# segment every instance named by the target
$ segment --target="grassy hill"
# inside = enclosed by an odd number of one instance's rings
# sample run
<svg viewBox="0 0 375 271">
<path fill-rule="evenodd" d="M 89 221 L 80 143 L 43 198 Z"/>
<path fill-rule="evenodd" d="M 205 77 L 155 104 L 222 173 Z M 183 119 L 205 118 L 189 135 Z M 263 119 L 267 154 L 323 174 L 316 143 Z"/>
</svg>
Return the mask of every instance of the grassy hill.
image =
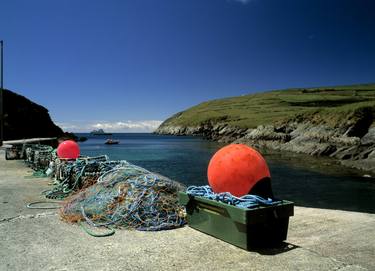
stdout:
<svg viewBox="0 0 375 271">
<path fill-rule="evenodd" d="M 308 88 L 302 88 L 279 90 L 214 100 L 205 102 L 176 114 L 164 122 L 161 126 L 197 126 L 209 122 L 213 123 L 220 122 L 224 122 L 236 127 L 245 128 L 253 128 L 261 124 L 269 124 L 295 120 L 301 121 L 307 119 L 313 122 L 320 123 L 324 123 L 334 127 L 345 123 L 349 124 L 359 118 L 365 118 L 367 122 L 373 122 L 375 109 L 375 84 L 362 84 L 357 85 L 330 87 Z"/>
</svg>

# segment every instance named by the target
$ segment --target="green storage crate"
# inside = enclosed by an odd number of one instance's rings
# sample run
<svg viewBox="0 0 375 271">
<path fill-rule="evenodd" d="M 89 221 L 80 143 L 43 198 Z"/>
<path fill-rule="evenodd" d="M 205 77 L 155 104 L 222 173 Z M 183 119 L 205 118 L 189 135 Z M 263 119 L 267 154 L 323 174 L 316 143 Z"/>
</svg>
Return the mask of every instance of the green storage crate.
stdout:
<svg viewBox="0 0 375 271">
<path fill-rule="evenodd" d="M 179 197 L 180 203 L 186 207 L 187 215 L 187 219 L 189 226 L 200 231 L 247 250 L 257 247 L 270 247 L 279 244 L 287 238 L 289 219 L 294 213 L 294 204 L 289 201 L 282 201 L 278 204 L 273 206 L 262 206 L 250 209 L 244 209 L 224 203 L 199 197 L 188 195 L 184 192 L 180 192 Z"/>
</svg>

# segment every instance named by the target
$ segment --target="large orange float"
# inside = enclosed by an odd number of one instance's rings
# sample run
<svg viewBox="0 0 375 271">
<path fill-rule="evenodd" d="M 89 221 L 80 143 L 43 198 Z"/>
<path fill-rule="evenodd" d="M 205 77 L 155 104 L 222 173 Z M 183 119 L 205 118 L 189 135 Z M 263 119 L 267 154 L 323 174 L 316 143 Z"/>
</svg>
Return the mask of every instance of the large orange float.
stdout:
<svg viewBox="0 0 375 271">
<path fill-rule="evenodd" d="M 207 175 L 208 175 L 208 182 L 215 193 L 228 192 L 235 196 L 239 197 L 249 193 L 253 186 L 260 180 L 267 177 L 270 177 L 269 169 L 264 158 L 255 149 L 243 144 L 230 144 L 230 145 L 223 147 L 214 154 L 209 163 Z"/>
<path fill-rule="evenodd" d="M 79 157 L 80 153 L 80 149 L 78 144 L 75 141 L 71 140 L 66 140 L 59 144 L 58 148 L 57 149 L 57 154 L 59 158 L 71 159 L 75 159 Z"/>
</svg>

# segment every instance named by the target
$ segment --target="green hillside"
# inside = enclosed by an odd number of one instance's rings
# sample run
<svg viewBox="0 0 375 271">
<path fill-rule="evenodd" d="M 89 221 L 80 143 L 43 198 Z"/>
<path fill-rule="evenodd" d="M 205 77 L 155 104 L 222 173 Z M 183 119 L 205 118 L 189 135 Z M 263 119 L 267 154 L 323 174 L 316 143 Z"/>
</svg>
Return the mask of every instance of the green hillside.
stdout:
<svg viewBox="0 0 375 271">
<path fill-rule="evenodd" d="M 310 88 L 287 89 L 227 98 L 204 102 L 198 105 L 176 114 L 164 122 L 162 126 L 167 125 L 194 126 L 203 124 L 209 122 L 225 122 L 231 125 L 243 128 L 252 128 L 262 124 L 270 124 L 280 122 L 289 121 L 294 119 L 299 120 L 309 119 L 311 121 L 319 123 L 323 122 L 331 126 L 336 126 L 352 120 L 366 116 L 367 121 L 372 121 L 375 110 L 375 84 L 360 84 L 362 85 Z"/>
</svg>

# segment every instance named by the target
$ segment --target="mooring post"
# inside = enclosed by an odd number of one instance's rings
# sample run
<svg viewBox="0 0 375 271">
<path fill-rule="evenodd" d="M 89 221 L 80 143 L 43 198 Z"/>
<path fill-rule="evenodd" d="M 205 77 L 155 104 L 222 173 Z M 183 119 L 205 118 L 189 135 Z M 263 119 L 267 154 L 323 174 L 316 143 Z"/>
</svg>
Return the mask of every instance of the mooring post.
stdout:
<svg viewBox="0 0 375 271">
<path fill-rule="evenodd" d="M 2 146 L 4 138 L 4 123 L 3 104 L 3 40 L 0 40 L 0 52 L 1 62 L 0 66 L 1 70 L 0 75 L 0 146 Z"/>
</svg>

